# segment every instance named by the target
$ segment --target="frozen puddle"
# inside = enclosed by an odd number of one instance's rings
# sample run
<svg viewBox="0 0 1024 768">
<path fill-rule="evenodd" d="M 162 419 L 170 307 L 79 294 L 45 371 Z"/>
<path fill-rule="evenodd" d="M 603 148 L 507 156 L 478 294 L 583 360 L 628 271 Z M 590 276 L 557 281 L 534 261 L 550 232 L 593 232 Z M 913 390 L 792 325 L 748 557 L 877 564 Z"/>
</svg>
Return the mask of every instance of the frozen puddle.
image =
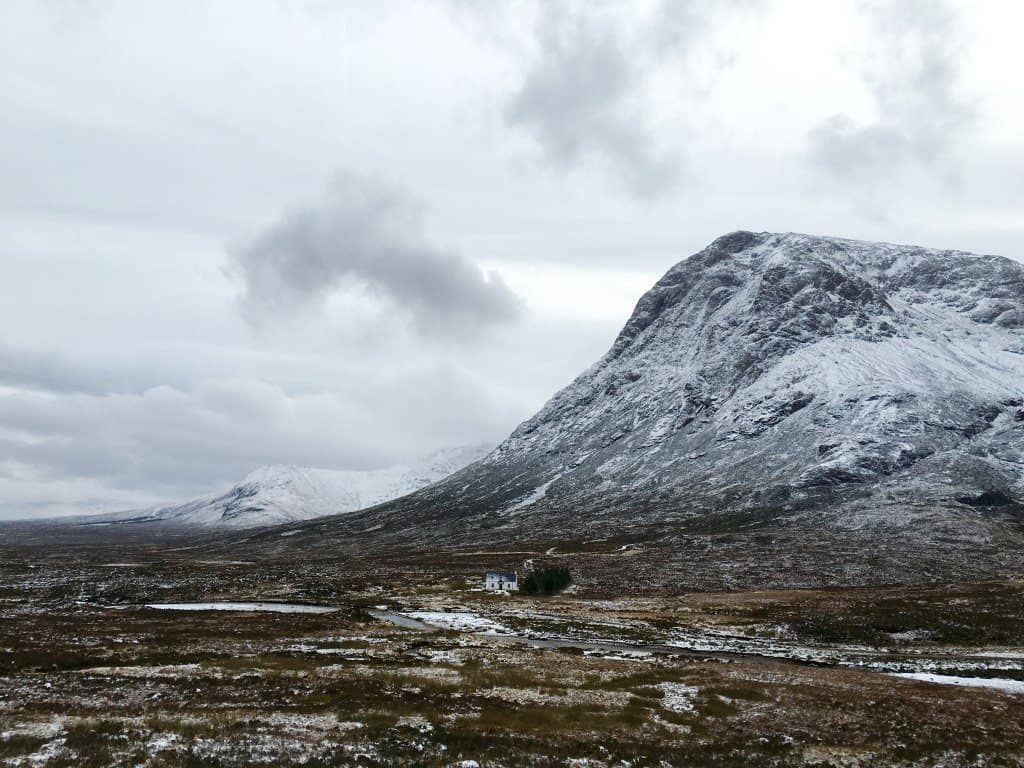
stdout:
<svg viewBox="0 0 1024 768">
<path fill-rule="evenodd" d="M 888 673 L 894 676 L 939 684 L 967 687 L 982 687 L 996 689 L 1008 693 L 1024 693 L 1024 681 L 1004 678 L 992 678 L 966 677 L 928 673 L 911 673 Z"/>
<path fill-rule="evenodd" d="M 218 601 L 214 602 L 149 603 L 144 607 L 160 610 L 197 611 L 273 612 L 282 613 L 307 613 L 318 614 L 329 613 L 339 611 L 339 607 L 324 606 L 270 602 L 233 602 Z"/>
<path fill-rule="evenodd" d="M 477 614 L 466 611 L 409 611 L 401 614 L 434 627 L 450 630 L 489 634 L 510 634 L 511 630 L 495 621 L 482 617 Z"/>
</svg>

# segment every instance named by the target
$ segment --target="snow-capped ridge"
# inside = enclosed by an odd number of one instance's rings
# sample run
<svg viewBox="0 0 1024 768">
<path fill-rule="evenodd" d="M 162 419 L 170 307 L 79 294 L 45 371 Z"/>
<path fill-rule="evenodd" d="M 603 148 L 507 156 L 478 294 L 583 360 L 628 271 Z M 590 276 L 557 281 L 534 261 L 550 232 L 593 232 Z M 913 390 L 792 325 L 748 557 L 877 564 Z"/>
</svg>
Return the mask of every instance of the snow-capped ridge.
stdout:
<svg viewBox="0 0 1024 768">
<path fill-rule="evenodd" d="M 543 504 L 568 503 L 585 489 L 615 493 L 671 492 L 706 496 L 746 488 L 754 498 L 775 487 L 797 495 L 809 488 L 920 481 L 939 494 L 939 486 L 1000 484 L 1024 497 L 1021 473 L 1024 429 L 1012 404 L 1024 396 L 1024 265 L 1002 257 L 790 233 L 779 234 L 738 231 L 718 238 L 702 251 L 672 267 L 640 300 L 606 355 L 559 392 L 478 466 L 453 478 L 484 499 L 524 498 L 544 486 Z M 940 482 L 944 466 L 971 466 Z M 820 446 L 840 446 L 819 454 Z"/>
<path fill-rule="evenodd" d="M 439 450 L 408 464 L 367 471 L 326 469 L 288 465 L 268 465 L 254 469 L 240 482 L 225 492 L 204 497 L 182 504 L 88 518 L 86 524 L 127 523 L 157 523 L 185 526 L 241 528 L 260 527 L 355 511 L 400 497 L 436 482 L 482 457 L 491 446 L 475 445 Z"/>
</svg>

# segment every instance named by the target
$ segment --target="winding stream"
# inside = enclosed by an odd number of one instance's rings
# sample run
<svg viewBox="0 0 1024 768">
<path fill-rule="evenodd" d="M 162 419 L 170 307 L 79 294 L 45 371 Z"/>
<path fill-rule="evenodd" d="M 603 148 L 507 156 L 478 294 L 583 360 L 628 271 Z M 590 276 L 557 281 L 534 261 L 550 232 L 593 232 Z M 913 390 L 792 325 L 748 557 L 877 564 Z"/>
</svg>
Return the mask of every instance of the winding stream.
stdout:
<svg viewBox="0 0 1024 768">
<path fill-rule="evenodd" d="M 899 653 L 876 649 L 797 645 L 731 635 L 691 632 L 669 643 L 637 644 L 604 640 L 588 640 L 554 637 L 537 637 L 509 632 L 479 631 L 455 628 L 457 632 L 497 643 L 525 645 L 545 649 L 575 649 L 591 654 L 622 658 L 637 658 L 654 655 L 723 659 L 774 660 L 825 667 L 856 668 L 938 684 L 992 688 L 1008 693 L 1024 693 L 1024 682 L 1010 678 L 988 677 L 983 673 L 999 670 L 1016 673 L 1024 672 L 1022 660 L 997 654 L 945 654 Z M 376 618 L 404 628 L 427 632 L 437 632 L 453 628 L 440 626 L 391 610 L 376 608 L 367 612 Z"/>
</svg>

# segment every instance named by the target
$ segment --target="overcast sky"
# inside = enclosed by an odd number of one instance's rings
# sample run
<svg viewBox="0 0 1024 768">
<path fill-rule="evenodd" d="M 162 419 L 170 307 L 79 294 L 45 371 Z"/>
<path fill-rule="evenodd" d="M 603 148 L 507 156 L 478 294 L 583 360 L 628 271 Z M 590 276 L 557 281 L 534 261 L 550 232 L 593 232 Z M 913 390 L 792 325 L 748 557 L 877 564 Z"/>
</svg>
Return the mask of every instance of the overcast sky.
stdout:
<svg viewBox="0 0 1024 768">
<path fill-rule="evenodd" d="M 641 293 L 670 266 L 732 229 L 810 232 L 1024 256 L 1024 45 L 1024 6 L 1014 0 L 860 2 L 837 0 L 685 0 L 639 3 L 294 1 L 182 2 L 4 0 L 0 19 L 0 518 L 115 510 L 184 499 L 228 486 L 261 464 L 282 463 L 353 469 L 385 466 L 439 447 L 500 439 L 607 349 Z"/>
</svg>

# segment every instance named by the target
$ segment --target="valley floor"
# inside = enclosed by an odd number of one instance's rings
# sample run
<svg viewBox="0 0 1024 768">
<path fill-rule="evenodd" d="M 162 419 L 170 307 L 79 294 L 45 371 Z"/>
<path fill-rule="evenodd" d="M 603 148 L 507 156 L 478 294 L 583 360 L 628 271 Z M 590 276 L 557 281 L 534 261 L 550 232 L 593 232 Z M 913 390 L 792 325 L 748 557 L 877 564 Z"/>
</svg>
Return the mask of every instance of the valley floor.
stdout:
<svg viewBox="0 0 1024 768">
<path fill-rule="evenodd" d="M 5 549 L 0 567 L 0 766 L 324 766 L 328 765 L 545 766 L 691 766 L 710 765 L 929 766 L 1024 765 L 1024 583 L 1006 581 L 916 588 L 720 593 L 645 596 L 590 593 L 584 585 L 552 598 L 492 595 L 479 589 L 483 563 L 418 565 L 191 560 L 186 551 L 56 556 L 37 549 Z"/>
</svg>

